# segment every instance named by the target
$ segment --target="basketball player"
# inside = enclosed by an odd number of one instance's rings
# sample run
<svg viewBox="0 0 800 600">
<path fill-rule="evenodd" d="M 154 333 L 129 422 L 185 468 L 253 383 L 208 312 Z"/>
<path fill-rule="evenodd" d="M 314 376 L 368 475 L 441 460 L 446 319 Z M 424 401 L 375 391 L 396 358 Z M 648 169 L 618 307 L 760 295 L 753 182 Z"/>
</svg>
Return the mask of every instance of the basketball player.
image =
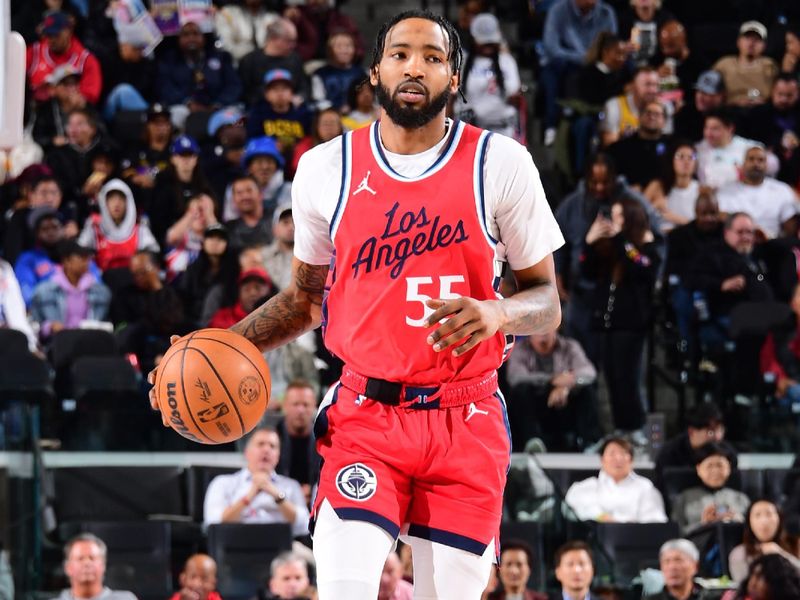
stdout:
<svg viewBox="0 0 800 600">
<path fill-rule="evenodd" d="M 506 351 L 506 335 L 544 333 L 555 329 L 561 320 L 551 253 L 563 243 L 529 152 L 513 140 L 445 118 L 449 97 L 458 91 L 461 50 L 457 33 L 445 19 L 428 12 L 412 11 L 398 15 L 379 31 L 369 77 L 382 107 L 380 122 L 317 146 L 302 157 L 293 186 L 293 212 L 296 228 L 292 284 L 232 328 L 265 350 L 281 345 L 321 323 L 327 346 L 346 363 L 342 377 L 323 399 L 315 424 L 318 449 L 324 462 L 311 513 L 320 600 L 375 600 L 383 566 L 399 534 L 413 547 L 415 599 L 477 600 L 486 586 L 496 551 L 510 446 L 504 401 L 498 392 L 496 372 Z M 505 300 L 496 295 L 503 260 L 513 269 L 519 291 Z"/>
</svg>

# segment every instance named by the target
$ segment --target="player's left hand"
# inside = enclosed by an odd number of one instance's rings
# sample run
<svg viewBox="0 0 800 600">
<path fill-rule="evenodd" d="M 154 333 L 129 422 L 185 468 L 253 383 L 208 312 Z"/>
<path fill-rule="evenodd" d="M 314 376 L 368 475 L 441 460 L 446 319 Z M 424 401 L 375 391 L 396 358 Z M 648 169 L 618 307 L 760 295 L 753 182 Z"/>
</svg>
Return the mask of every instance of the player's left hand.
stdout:
<svg viewBox="0 0 800 600">
<path fill-rule="evenodd" d="M 494 300 L 481 301 L 466 297 L 446 300 L 432 299 L 426 301 L 426 305 L 435 311 L 426 319 L 426 327 L 433 327 L 445 318 L 447 320 L 428 336 L 427 341 L 437 353 L 443 351 L 449 347 L 459 345 L 451 351 L 454 355 L 459 356 L 469 351 L 482 341 L 491 337 L 499 330 L 503 322 L 504 314 L 498 301 Z"/>
</svg>

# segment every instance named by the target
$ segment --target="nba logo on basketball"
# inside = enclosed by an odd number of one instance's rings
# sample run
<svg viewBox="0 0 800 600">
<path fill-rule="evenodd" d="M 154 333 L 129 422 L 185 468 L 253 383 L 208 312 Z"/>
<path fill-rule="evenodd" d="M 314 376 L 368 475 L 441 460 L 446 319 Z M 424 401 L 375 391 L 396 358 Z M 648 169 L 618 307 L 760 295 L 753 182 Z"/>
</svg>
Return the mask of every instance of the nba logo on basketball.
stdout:
<svg viewBox="0 0 800 600">
<path fill-rule="evenodd" d="M 345 467 L 339 471 L 336 480 L 336 484 L 340 493 L 347 498 L 360 502 L 366 501 L 374 495 L 377 489 L 377 478 L 373 470 L 360 463 L 356 463 Z"/>
</svg>

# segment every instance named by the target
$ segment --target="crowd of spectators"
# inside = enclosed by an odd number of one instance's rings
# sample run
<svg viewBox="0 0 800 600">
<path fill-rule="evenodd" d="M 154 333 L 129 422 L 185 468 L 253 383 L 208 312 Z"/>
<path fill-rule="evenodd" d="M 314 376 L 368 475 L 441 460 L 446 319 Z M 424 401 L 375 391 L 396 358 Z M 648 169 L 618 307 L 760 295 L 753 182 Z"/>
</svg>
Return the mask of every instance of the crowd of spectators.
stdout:
<svg viewBox="0 0 800 600">
<path fill-rule="evenodd" d="M 525 142 L 526 110 L 542 123 L 542 145 L 555 155 L 556 174 L 542 171 L 566 244 L 554 257 L 565 322 L 560 332 L 520 340 L 503 372 L 515 452 L 539 442 L 554 451 L 599 450 L 602 469 L 566 491 L 567 518 L 601 522 L 678 523 L 685 538 L 666 543 L 659 554 L 665 589 L 658 598 L 700 598 L 692 579 L 708 556 L 695 535 L 714 523 L 743 522 L 744 538 L 730 555 L 730 573 L 743 587 L 730 598 L 776 598 L 774 591 L 795 586 L 800 547 L 791 524 L 800 510 L 800 485 L 785 500 L 750 498 L 740 489 L 735 449 L 725 440 L 724 415 L 709 402 L 700 402 L 657 456 L 654 482 L 632 470 L 635 452 L 646 443 L 643 426 L 655 399 L 643 390 L 648 334 L 688 375 L 684 381 L 710 393 L 726 407 L 760 397 L 774 398 L 772 416 L 796 421 L 800 408 L 800 202 L 800 12 L 788 2 L 739 2 L 728 12 L 724 2 L 667 0 L 536 0 L 511 24 L 491 0 L 460 1 L 457 24 L 464 38 L 463 94 L 452 100 L 452 116 Z M 104 3 L 51 0 L 12 4 L 12 24 L 28 41 L 26 141 L 6 154 L 1 191 L 0 323 L 24 333 L 31 351 L 45 357 L 62 329 L 113 329 L 120 349 L 143 374 L 158 364 L 172 336 L 206 326 L 229 327 L 290 282 L 294 232 L 290 187 L 302 153 L 347 131 L 370 125 L 378 116 L 375 89 L 368 83 L 365 39 L 347 9 L 327 0 L 222 2 L 204 19 L 186 19 L 154 49 L 124 35 Z M 313 416 L 320 397 L 340 367 L 315 334 L 309 334 L 267 355 L 276 403 L 244 448 L 247 468 L 213 481 L 206 498 L 205 523 L 287 521 L 298 539 L 307 536 L 308 507 L 318 460 L 314 447 Z M 555 553 L 554 572 L 564 598 L 588 599 L 595 566 L 591 547 L 572 541 Z M 536 556 L 522 543 L 504 544 L 497 588 L 487 589 L 487 598 L 539 598 L 524 587 Z M 310 592 L 307 549 L 277 558 L 261 597 L 290 598 Z M 185 563 L 179 599 L 216 600 L 214 560 L 199 554 Z M 408 598 L 403 555 L 388 558 L 380 597 Z M 67 546 L 65 567 L 80 550 L 85 564 L 105 564 L 103 542 L 86 537 Z M 71 597 L 96 597 L 102 588 L 102 569 L 75 571 Z M 688 467 L 692 478 L 680 491 L 669 488 L 666 471 Z M 534 23 L 535 39 L 509 40 L 509 31 Z M 534 73 L 537 107 L 526 107 L 526 74 Z M 610 403 L 610 425 L 599 419 L 602 397 Z M 534 62 L 519 51 L 530 43 L 538 49 Z"/>
</svg>

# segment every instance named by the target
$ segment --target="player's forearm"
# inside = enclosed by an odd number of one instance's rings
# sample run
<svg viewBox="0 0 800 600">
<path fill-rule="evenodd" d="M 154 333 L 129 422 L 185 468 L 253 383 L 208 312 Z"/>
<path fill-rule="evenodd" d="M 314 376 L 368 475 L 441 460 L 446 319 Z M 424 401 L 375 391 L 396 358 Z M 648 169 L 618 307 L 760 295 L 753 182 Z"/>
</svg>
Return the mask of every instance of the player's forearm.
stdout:
<svg viewBox="0 0 800 600">
<path fill-rule="evenodd" d="M 232 327 L 231 330 L 244 336 L 262 350 L 271 350 L 296 338 L 303 333 L 319 325 L 321 318 L 321 310 L 325 283 L 328 270 L 328 266 L 311 265 L 294 259 L 293 268 L 293 280 L 290 286 L 276 295 Z"/>
<path fill-rule="evenodd" d="M 232 327 L 231 330 L 245 337 L 263 351 L 270 350 L 289 342 L 318 325 L 320 318 L 314 318 L 314 306 L 310 301 L 298 300 L 290 290 L 280 292 Z"/>
<path fill-rule="evenodd" d="M 508 298 L 499 301 L 504 316 L 501 330 L 505 333 L 517 335 L 529 335 L 546 333 L 557 329 L 561 321 L 561 311 L 559 297 L 555 285 L 548 280 L 519 291 Z"/>
</svg>

